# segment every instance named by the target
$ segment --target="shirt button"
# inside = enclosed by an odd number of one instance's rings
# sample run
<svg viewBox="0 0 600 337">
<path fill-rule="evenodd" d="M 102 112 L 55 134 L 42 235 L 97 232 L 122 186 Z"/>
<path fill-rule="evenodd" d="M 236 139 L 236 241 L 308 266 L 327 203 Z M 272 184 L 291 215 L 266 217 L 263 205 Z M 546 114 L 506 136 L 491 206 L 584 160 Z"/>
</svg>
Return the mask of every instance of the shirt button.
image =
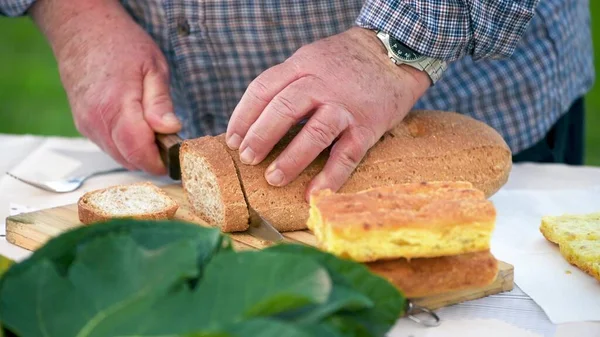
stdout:
<svg viewBox="0 0 600 337">
<path fill-rule="evenodd" d="M 179 19 L 177 25 L 177 30 L 179 35 L 184 36 L 188 36 L 190 33 L 190 27 L 188 21 L 185 19 Z"/>
</svg>

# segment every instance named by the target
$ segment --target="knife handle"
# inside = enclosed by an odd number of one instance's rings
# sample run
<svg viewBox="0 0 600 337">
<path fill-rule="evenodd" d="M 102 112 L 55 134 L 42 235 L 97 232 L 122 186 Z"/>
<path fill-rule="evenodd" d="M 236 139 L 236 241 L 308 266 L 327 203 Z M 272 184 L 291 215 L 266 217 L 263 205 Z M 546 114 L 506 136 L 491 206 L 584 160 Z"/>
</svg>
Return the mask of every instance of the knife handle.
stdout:
<svg viewBox="0 0 600 337">
<path fill-rule="evenodd" d="M 181 176 L 179 165 L 179 150 L 182 140 L 177 134 L 166 134 L 156 133 L 156 143 L 158 147 L 161 158 L 163 162 L 167 168 L 169 176 L 175 180 L 180 180 Z"/>
</svg>

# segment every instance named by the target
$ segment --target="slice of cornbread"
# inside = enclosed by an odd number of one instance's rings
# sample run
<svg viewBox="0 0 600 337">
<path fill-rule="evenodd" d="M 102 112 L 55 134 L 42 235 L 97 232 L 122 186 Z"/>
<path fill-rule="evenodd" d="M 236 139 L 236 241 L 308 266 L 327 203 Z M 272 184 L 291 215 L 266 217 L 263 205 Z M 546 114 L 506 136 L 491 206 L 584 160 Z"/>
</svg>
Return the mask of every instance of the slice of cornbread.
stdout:
<svg viewBox="0 0 600 337">
<path fill-rule="evenodd" d="M 486 199 L 484 193 L 467 182 L 432 182 L 403 184 L 375 188 L 355 193 L 334 193 L 329 190 L 323 190 L 312 194 L 310 202 L 310 212 L 307 226 L 315 235 L 320 248 L 333 254 L 362 262 L 368 262 L 385 259 L 450 256 L 459 254 L 489 250 L 491 237 L 495 224 L 496 212 L 492 203 Z"/>
<path fill-rule="evenodd" d="M 551 242 L 558 244 L 560 252 L 568 262 L 586 272 L 600 281 L 600 213 L 592 213 L 588 214 L 568 214 L 557 216 L 544 216 L 541 221 L 540 230 L 546 239 Z"/>
<path fill-rule="evenodd" d="M 546 216 L 542 217 L 540 229 L 541 232 L 547 240 L 559 244 L 562 242 L 578 239 L 600 240 L 600 213 L 591 213 L 589 214 L 567 214 L 556 216 Z"/>
</svg>

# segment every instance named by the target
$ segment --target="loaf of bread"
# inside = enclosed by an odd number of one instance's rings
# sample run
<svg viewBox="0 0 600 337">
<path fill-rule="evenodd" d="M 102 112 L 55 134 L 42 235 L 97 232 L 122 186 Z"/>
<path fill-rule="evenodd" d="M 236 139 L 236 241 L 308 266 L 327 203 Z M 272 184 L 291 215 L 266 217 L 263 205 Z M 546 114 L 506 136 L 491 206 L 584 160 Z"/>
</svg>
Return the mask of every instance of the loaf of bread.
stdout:
<svg viewBox="0 0 600 337">
<path fill-rule="evenodd" d="M 591 213 L 589 214 L 568 214 L 557 216 L 544 216 L 541 221 L 540 230 L 544 237 L 549 241 L 558 245 L 560 253 L 567 261 L 600 281 L 600 213 Z"/>
<path fill-rule="evenodd" d="M 160 188 L 150 182 L 140 182 L 126 185 L 118 185 L 92 191 L 86 193 L 79 198 L 78 203 L 78 214 L 80 221 L 84 224 L 90 224 L 117 218 L 129 218 L 151 220 L 164 220 L 173 218 L 179 207 L 177 203 Z"/>
<path fill-rule="evenodd" d="M 512 166 L 511 152 L 504 140 L 494 129 L 479 121 L 457 113 L 438 111 L 412 111 L 399 125 L 385 134 L 367 153 L 340 192 L 354 192 L 376 187 L 404 183 L 430 181 L 468 181 L 489 197 L 505 184 Z M 296 128 L 288 133 L 275 147 L 263 162 L 254 166 L 241 164 L 238 151 L 231 151 L 225 144 L 225 135 L 203 137 L 205 143 L 220 143 L 221 160 L 227 160 L 224 154 L 229 153 L 235 167 L 228 166 L 228 172 L 221 170 L 218 174 L 222 181 L 219 186 L 240 185 L 248 203 L 281 232 L 306 229 L 309 206 L 304 197 L 306 187 L 310 181 L 324 166 L 328 157 L 328 150 L 324 151 L 291 183 L 284 187 L 275 187 L 267 184 L 264 174 L 267 167 L 291 141 L 300 128 Z M 223 194 L 223 188 L 217 189 L 206 188 L 210 193 L 189 195 L 192 203 L 200 205 L 209 204 L 214 200 L 220 200 L 224 205 L 237 202 L 241 198 Z M 245 227 L 227 223 L 236 220 L 224 218 L 218 225 L 225 230 Z M 180 160 L 185 160 L 187 154 L 182 151 Z M 198 141 L 187 139 L 184 143 Z M 184 184 L 189 177 L 183 176 Z M 211 193 L 222 193 L 216 196 Z M 198 156 L 204 155 L 198 151 Z"/>
<path fill-rule="evenodd" d="M 495 223 L 496 213 L 493 204 L 487 199 L 482 191 L 475 189 L 467 182 L 404 183 L 402 184 L 380 187 L 354 193 L 334 193 L 329 190 L 319 191 L 312 195 L 310 203 L 310 215 L 307 223 L 308 227 L 315 235 L 320 248 L 335 255 L 361 262 L 367 262 L 388 259 L 448 256 L 489 250 L 491 237 Z"/>
<path fill-rule="evenodd" d="M 374 273 L 386 279 L 400 290 L 406 297 L 411 299 L 436 295 L 464 290 L 484 287 L 489 285 L 495 281 L 498 271 L 498 262 L 489 251 L 479 252 L 450 256 L 427 258 L 385 260 L 366 263 L 367 267 Z"/>
</svg>

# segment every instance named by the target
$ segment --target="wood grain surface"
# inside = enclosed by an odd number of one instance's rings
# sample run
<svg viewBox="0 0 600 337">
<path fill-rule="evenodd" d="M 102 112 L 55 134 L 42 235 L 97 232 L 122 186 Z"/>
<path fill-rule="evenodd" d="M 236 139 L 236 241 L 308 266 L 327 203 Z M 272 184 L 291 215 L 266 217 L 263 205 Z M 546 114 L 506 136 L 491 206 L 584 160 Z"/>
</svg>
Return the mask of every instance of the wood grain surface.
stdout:
<svg viewBox="0 0 600 337">
<path fill-rule="evenodd" d="M 79 221 L 76 204 L 64 206 L 11 216 L 6 219 L 6 236 L 8 241 L 13 244 L 32 251 L 37 249 L 50 239 L 67 230 L 84 225 Z M 451 305 L 503 292 L 512 290 L 514 285 L 513 281 L 514 275 L 513 266 L 503 261 L 499 261 L 499 270 L 496 280 L 491 284 L 485 287 L 454 292 L 434 296 L 412 299 L 413 303 L 420 305 L 432 310 Z M 164 191 L 176 200 L 180 206 L 174 219 L 195 223 L 203 226 L 208 226 L 191 212 L 180 184 L 175 184 L 162 187 Z M 258 249 L 268 247 L 270 243 L 256 238 L 246 233 L 228 233 L 234 243 L 234 247 L 239 250 Z M 316 240 L 313 234 L 307 230 L 302 231 L 288 232 L 282 233 L 286 242 L 316 246 Z"/>
</svg>

